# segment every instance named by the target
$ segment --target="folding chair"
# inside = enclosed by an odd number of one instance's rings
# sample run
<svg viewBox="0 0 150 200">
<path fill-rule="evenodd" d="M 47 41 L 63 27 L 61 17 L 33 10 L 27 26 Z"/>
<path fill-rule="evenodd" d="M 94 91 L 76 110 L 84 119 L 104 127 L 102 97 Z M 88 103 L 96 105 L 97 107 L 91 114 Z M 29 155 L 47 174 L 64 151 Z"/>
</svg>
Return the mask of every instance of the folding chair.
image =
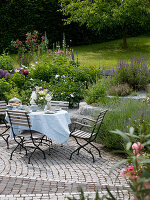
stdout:
<svg viewBox="0 0 150 200">
<path fill-rule="evenodd" d="M 68 110 L 69 106 L 69 102 L 65 101 L 51 101 L 51 106 L 53 107 L 60 108 L 66 110 Z"/>
<path fill-rule="evenodd" d="M 7 149 L 9 149 L 9 145 L 8 141 L 10 134 L 6 132 L 9 130 L 10 126 L 5 119 L 6 112 L 7 106 L 6 102 L 4 101 L 0 101 L 0 129 L 1 133 L 0 131 L 0 136 L 3 138 L 7 145 Z"/>
<path fill-rule="evenodd" d="M 14 139 L 17 144 L 17 145 L 12 152 L 10 158 L 11 161 L 12 159 L 13 153 L 19 148 L 21 149 L 19 150 L 24 149 L 26 153 L 27 156 L 27 148 L 29 147 L 33 148 L 33 150 L 31 154 L 28 159 L 28 163 L 30 164 L 30 160 L 33 154 L 37 149 L 41 151 L 43 154 L 45 160 L 46 158 L 45 153 L 40 147 L 41 144 L 44 137 L 44 135 L 38 132 L 34 131 L 31 130 L 32 125 L 31 124 L 29 116 L 29 114 L 25 111 L 7 110 L 7 112 L 9 119 Z M 27 131 L 22 131 L 22 133 L 16 134 L 15 131 L 16 128 L 21 128 L 26 130 Z"/>
<path fill-rule="evenodd" d="M 92 143 L 95 139 L 96 140 L 98 134 L 105 115 L 108 110 L 103 110 L 105 111 L 101 111 L 96 120 L 90 119 L 85 117 L 80 121 L 82 122 L 73 122 L 72 126 L 73 128 L 70 134 L 76 141 L 79 146 L 79 147 L 72 152 L 70 156 L 70 161 L 72 157 L 72 156 L 76 151 L 78 156 L 81 149 L 87 150 L 86 151 L 92 155 L 93 161 L 94 163 L 95 161 L 95 159 L 93 153 L 92 154 L 91 150 L 86 148 L 87 145 L 90 145 L 95 148 L 98 151 L 100 158 L 101 156 L 100 150 Z M 85 144 L 81 144 L 79 141 L 79 139 L 83 139 L 85 142 Z"/>
</svg>

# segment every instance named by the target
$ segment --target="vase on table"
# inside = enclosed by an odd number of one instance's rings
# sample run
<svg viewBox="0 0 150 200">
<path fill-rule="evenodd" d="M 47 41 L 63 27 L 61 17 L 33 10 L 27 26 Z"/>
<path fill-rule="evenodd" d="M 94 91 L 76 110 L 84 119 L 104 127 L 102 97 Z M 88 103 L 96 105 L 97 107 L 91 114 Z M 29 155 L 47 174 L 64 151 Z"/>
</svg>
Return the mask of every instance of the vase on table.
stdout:
<svg viewBox="0 0 150 200">
<path fill-rule="evenodd" d="M 45 108 L 45 104 L 38 104 L 39 111 L 40 110 L 42 110 L 42 112 Z"/>
<path fill-rule="evenodd" d="M 47 94 L 46 98 L 47 104 L 46 108 L 47 110 L 51 110 L 51 100 L 52 98 L 50 94 Z"/>
<path fill-rule="evenodd" d="M 46 110 L 47 108 L 47 110 L 51 110 L 51 101 L 48 101 L 47 104 Z"/>
</svg>

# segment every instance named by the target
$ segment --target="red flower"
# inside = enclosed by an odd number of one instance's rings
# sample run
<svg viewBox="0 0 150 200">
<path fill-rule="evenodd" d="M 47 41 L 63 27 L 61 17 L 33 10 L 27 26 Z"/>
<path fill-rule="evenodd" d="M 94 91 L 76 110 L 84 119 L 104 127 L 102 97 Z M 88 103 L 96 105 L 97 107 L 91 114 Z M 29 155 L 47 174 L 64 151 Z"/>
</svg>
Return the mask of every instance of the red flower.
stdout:
<svg viewBox="0 0 150 200">
<path fill-rule="evenodd" d="M 24 70 L 23 74 L 26 76 L 30 73 L 29 72 L 28 70 Z"/>
</svg>

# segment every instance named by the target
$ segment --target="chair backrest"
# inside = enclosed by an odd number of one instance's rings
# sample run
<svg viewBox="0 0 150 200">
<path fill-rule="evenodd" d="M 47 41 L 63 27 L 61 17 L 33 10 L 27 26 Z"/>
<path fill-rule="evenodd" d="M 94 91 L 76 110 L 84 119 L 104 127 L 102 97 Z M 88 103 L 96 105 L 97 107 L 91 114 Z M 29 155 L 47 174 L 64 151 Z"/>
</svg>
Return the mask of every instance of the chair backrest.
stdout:
<svg viewBox="0 0 150 200">
<path fill-rule="evenodd" d="M 0 101 L 0 115 L 5 115 L 7 107 L 7 103 L 4 101 Z"/>
<path fill-rule="evenodd" d="M 7 107 L 7 103 L 4 101 L 0 101 L 0 124 L 5 124 L 7 127 L 7 121 L 6 123 L 5 116 Z"/>
<path fill-rule="evenodd" d="M 60 108 L 66 110 L 68 110 L 69 106 L 69 102 L 65 101 L 51 101 L 51 106 L 53 107 Z"/>
<path fill-rule="evenodd" d="M 108 110 L 107 109 L 102 111 L 101 111 L 96 120 L 95 119 L 95 123 L 93 127 L 92 134 L 94 133 L 95 129 L 98 129 L 96 131 L 96 135 L 97 135 L 100 129 L 102 123 L 105 115 Z"/>
<path fill-rule="evenodd" d="M 30 121 L 29 114 L 25 111 L 11 110 L 7 110 L 7 112 L 9 119 L 10 124 L 12 129 L 13 129 L 14 126 L 21 126 L 25 127 L 24 126 L 29 128 L 30 130 L 31 126 L 31 122 Z"/>
</svg>

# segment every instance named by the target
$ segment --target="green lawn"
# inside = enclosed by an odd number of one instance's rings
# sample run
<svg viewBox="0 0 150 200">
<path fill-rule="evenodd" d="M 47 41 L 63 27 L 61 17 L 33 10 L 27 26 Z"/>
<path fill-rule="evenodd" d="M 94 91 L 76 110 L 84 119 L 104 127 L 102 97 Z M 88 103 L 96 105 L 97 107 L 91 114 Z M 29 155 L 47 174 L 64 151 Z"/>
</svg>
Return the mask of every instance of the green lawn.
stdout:
<svg viewBox="0 0 150 200">
<path fill-rule="evenodd" d="M 92 65 L 99 66 L 104 69 L 108 69 L 115 68 L 117 64 L 118 60 L 125 60 L 129 59 L 134 56 L 137 57 L 143 57 L 146 61 L 148 65 L 149 69 L 150 67 L 150 37 L 146 36 L 141 36 L 137 37 L 133 37 L 127 38 L 128 48 L 127 50 L 122 49 L 122 39 L 118 40 L 113 40 L 113 41 L 96 44 L 80 46 L 72 47 L 74 51 L 75 57 L 76 59 L 76 55 L 75 52 L 79 53 L 78 54 L 79 62 L 84 65 Z"/>
</svg>

